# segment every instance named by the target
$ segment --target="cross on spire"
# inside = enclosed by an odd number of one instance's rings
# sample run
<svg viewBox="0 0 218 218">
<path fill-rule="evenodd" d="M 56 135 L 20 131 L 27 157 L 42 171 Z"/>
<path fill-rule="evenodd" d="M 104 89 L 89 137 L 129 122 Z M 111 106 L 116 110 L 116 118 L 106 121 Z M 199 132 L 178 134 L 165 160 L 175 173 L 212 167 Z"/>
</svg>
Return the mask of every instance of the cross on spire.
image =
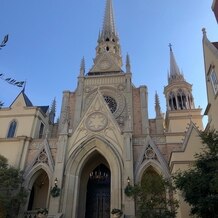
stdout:
<svg viewBox="0 0 218 218">
<path fill-rule="evenodd" d="M 172 44 L 170 42 L 169 45 L 170 51 L 172 51 Z"/>
</svg>

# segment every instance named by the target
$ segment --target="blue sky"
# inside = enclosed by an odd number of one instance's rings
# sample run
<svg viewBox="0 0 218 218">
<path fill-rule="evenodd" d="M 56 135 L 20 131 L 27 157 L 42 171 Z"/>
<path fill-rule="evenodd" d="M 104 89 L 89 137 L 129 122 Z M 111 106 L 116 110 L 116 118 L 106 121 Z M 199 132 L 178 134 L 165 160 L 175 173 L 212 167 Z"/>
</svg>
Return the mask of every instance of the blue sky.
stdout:
<svg viewBox="0 0 218 218">
<path fill-rule="evenodd" d="M 79 73 L 80 63 L 84 55 L 86 63 L 86 72 L 92 67 L 98 33 L 102 26 L 105 6 L 105 0 L 0 0 L 0 39 L 3 39 L 4 35 L 9 34 L 9 40 L 6 47 L 0 50 L 0 73 L 18 80 L 27 80 L 26 93 L 34 105 L 49 105 L 56 96 L 58 114 L 61 106 L 62 92 L 66 90 L 74 91 L 77 84 L 77 77 Z M 167 75 L 169 68 L 169 43 L 173 44 L 173 49 L 177 62 L 187 81 L 193 85 L 193 92 L 196 108 L 200 105 L 203 109 L 202 114 L 207 104 L 205 85 L 201 28 L 206 27 L 208 39 L 215 42 L 218 38 L 218 27 L 211 8 L 212 0 L 138 0 L 113 0 L 116 28 L 119 34 L 125 70 L 125 55 L 129 53 L 131 62 L 133 82 L 135 86 L 147 85 L 149 97 L 149 117 L 154 118 L 154 99 L 155 91 L 159 93 L 162 111 L 166 111 L 166 102 L 162 91 L 167 84 Z M 0 98 L 4 103 L 8 107 L 21 90 L 0 80 Z"/>
</svg>

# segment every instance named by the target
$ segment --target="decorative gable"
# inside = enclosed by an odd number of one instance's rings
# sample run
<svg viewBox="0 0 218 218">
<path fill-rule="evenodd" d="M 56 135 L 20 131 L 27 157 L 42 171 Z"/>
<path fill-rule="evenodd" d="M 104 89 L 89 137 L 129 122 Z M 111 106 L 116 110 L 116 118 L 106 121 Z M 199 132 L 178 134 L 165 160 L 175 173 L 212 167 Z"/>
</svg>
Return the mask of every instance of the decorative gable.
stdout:
<svg viewBox="0 0 218 218">
<path fill-rule="evenodd" d="M 135 172 L 136 181 L 140 179 L 145 169 L 149 166 L 151 166 L 155 168 L 159 173 L 159 174 L 163 174 L 166 178 L 167 176 L 168 178 L 169 174 L 168 166 L 163 156 L 158 148 L 151 138 L 150 136 L 147 136 L 145 144 L 143 148 L 140 156 L 136 165 Z"/>
<path fill-rule="evenodd" d="M 104 53 L 97 58 L 94 64 L 94 65 L 90 71 L 90 73 L 96 73 L 103 72 L 101 73 L 108 72 L 122 72 L 122 70 L 118 65 L 114 59 L 113 56 L 108 53 L 104 52 L 106 53 Z"/>
<path fill-rule="evenodd" d="M 102 95 L 99 90 L 98 90 L 96 95 L 92 102 L 88 108 L 75 131 L 72 135 L 70 139 L 70 145 L 69 150 L 76 146 L 80 144 L 84 141 L 90 138 L 97 137 L 101 137 L 106 139 L 117 146 L 121 149 L 123 144 L 123 138 L 121 135 L 121 131 L 116 121 L 108 107 Z"/>
<path fill-rule="evenodd" d="M 34 158 L 33 158 L 31 162 L 28 166 L 25 171 L 25 175 L 28 175 L 33 168 L 41 164 L 44 164 L 48 166 L 52 173 L 54 170 L 54 160 L 53 160 L 49 144 L 47 139 L 45 139 L 41 147 L 38 151 Z"/>
</svg>

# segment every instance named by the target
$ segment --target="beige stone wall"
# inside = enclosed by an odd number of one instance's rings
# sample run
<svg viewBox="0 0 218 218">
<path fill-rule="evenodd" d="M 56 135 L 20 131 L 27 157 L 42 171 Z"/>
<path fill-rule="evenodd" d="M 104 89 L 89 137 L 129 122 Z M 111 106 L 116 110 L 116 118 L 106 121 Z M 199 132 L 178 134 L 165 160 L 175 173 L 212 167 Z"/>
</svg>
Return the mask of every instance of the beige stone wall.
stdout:
<svg viewBox="0 0 218 218">
<path fill-rule="evenodd" d="M 8 163 L 13 166 L 18 167 L 21 158 L 20 156 L 22 151 L 22 146 L 20 145 L 20 141 L 19 139 L 1 140 L 0 138 L 0 154 L 7 158 L 8 159 Z M 20 155 L 18 155 L 19 153 Z"/>
<path fill-rule="evenodd" d="M 134 116 L 133 125 L 133 129 L 134 135 L 138 135 L 142 134 L 142 125 L 141 108 L 140 93 L 140 89 L 133 88 L 132 90 L 133 96 L 133 118 Z"/>
<path fill-rule="evenodd" d="M 205 72 L 205 78 L 207 90 L 208 103 L 208 107 L 206 111 L 206 113 L 208 116 L 208 122 L 211 129 L 216 128 L 214 129 L 218 130 L 218 117 L 217 113 L 218 109 L 218 94 L 215 95 L 212 85 L 210 77 L 210 73 L 212 69 L 213 70 L 217 73 L 216 74 L 218 80 L 218 50 L 210 42 L 206 40 L 203 45 L 204 49 Z"/>
<path fill-rule="evenodd" d="M 170 159 L 169 165 L 171 173 L 172 174 L 176 173 L 179 169 L 179 171 L 184 171 L 189 169 L 192 167 L 195 160 L 195 154 L 201 152 L 203 147 L 199 134 L 199 130 L 192 124 L 187 132 L 186 136 L 183 143 L 181 150 L 179 151 L 172 152 Z M 176 197 L 179 202 L 179 207 L 177 217 L 180 218 L 185 218 L 192 217 L 189 215 L 190 211 L 190 207 L 184 200 L 181 193 L 178 191 L 175 197 Z"/>
</svg>

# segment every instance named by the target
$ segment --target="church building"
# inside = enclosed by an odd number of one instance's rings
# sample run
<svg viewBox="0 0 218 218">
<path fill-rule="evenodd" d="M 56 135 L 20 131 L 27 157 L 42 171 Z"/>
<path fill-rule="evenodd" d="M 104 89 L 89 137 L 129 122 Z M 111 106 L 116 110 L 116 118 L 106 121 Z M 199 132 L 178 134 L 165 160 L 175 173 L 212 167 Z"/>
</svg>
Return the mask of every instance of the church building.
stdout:
<svg viewBox="0 0 218 218">
<path fill-rule="evenodd" d="M 82 59 L 76 90 L 63 92 L 61 111 L 59 120 L 55 123 L 56 104 L 55 99 L 51 106 L 34 106 L 23 89 L 9 107 L 0 108 L 0 153 L 7 158 L 10 164 L 24 171 L 24 185 L 28 192 L 27 203 L 20 212 L 20 217 L 31 218 L 35 216 L 37 208 L 48 208 L 48 218 L 110 218 L 112 209 L 117 208 L 123 210 L 123 218 L 136 218 L 136 206 L 133 198 L 128 197 L 125 193 L 126 186 L 140 183 L 144 175 L 148 173 L 156 174 L 168 178 L 179 169 L 186 170 L 194 160 L 194 154 L 201 148 L 201 141 L 199 137 L 199 131 L 203 129 L 201 109 L 195 107 L 194 97 L 192 93 L 192 87 L 178 67 L 172 47 L 169 51 L 169 69 L 168 82 L 163 89 L 167 106 L 165 114 L 161 109 L 158 96 L 156 92 L 154 109 L 156 113 L 155 118 L 150 119 L 148 115 L 148 86 L 135 87 L 132 81 L 131 63 L 129 55 L 123 58 L 114 19 L 112 0 L 106 0 L 105 14 L 102 29 L 97 40 L 96 54 L 93 65 L 89 71 L 85 72 L 85 60 Z M 176 197 L 180 205 L 177 216 L 179 218 L 188 218 L 190 212 L 189 207 L 183 200 L 181 194 L 177 193 Z M 217 45 L 209 45 L 204 39 L 211 53 L 218 52 L 212 47 Z M 214 69 L 213 64 L 210 69 Z"/>
</svg>

